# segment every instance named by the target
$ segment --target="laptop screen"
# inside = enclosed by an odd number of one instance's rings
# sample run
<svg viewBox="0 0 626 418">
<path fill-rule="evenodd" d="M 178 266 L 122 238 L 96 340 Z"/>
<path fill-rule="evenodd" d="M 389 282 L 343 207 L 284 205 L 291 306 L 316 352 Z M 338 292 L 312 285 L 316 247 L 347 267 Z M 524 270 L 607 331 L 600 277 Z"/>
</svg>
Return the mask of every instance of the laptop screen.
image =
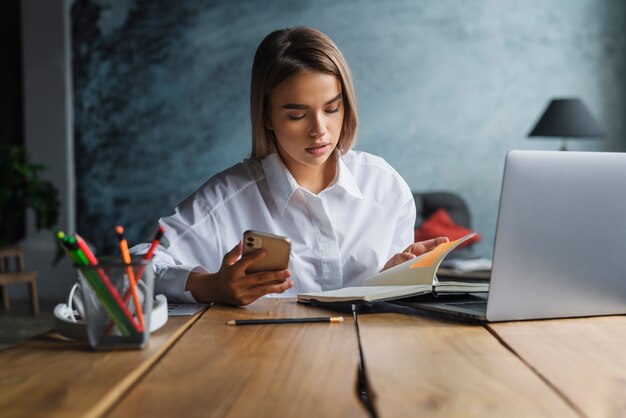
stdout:
<svg viewBox="0 0 626 418">
<path fill-rule="evenodd" d="M 626 154 L 617 153 L 533 151 L 512 151 L 507 155 L 503 178 L 493 258 L 493 265 L 487 313 L 487 319 L 491 321 L 614 314 L 626 313 Z"/>
</svg>

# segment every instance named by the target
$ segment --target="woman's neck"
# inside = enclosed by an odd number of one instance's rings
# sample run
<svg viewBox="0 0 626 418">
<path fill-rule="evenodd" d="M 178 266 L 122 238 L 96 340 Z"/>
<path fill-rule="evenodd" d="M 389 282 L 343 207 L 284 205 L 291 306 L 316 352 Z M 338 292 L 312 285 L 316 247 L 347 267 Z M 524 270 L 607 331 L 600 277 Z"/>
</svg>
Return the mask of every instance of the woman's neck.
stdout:
<svg viewBox="0 0 626 418">
<path fill-rule="evenodd" d="M 314 194 L 318 194 L 332 183 L 336 175 L 337 167 L 337 160 L 336 155 L 332 154 L 322 166 L 307 166 L 299 165 L 295 167 L 290 167 L 289 164 L 285 163 L 286 166 L 298 184 L 298 185 Z"/>
</svg>

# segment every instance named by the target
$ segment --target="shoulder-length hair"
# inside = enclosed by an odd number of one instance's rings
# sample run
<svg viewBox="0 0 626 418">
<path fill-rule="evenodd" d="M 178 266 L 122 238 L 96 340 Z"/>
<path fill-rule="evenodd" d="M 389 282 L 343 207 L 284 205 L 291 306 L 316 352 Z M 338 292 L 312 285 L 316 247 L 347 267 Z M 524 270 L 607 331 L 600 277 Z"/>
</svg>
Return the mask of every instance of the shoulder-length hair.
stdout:
<svg viewBox="0 0 626 418">
<path fill-rule="evenodd" d="M 352 148 L 355 142 L 358 121 L 355 94 L 350 70 L 342 54 L 330 38 L 319 31 L 308 27 L 294 27 L 275 31 L 266 36 L 257 49 L 252 67 L 250 104 L 252 132 L 252 158 L 262 158 L 277 151 L 275 133 L 268 129 L 270 102 L 270 95 L 273 89 L 292 75 L 300 72 L 317 71 L 334 75 L 341 83 L 344 112 L 343 122 L 337 148 L 343 155 Z"/>
</svg>

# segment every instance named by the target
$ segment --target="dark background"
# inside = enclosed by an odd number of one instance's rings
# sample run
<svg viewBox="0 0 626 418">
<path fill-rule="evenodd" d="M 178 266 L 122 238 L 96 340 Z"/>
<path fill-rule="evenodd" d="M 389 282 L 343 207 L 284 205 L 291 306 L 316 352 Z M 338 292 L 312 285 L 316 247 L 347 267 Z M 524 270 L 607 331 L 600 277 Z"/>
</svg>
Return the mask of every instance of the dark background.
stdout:
<svg viewBox="0 0 626 418">
<path fill-rule="evenodd" d="M 7 0 L 0 3 L 0 50 L 3 56 L 3 62 L 0 66 L 0 90 L 2 98 L 0 100 L 0 139 L 4 144 L 17 145 L 23 144 L 22 96 L 21 57 L 19 0 Z"/>
</svg>

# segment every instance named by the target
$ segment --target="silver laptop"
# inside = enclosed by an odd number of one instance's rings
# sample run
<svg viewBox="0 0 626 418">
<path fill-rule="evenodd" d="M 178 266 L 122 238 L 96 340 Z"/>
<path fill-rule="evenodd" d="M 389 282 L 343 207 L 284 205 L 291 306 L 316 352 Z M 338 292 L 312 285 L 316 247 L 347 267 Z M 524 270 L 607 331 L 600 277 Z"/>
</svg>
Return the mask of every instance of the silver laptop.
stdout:
<svg viewBox="0 0 626 418">
<path fill-rule="evenodd" d="M 488 321 L 500 321 L 624 314 L 626 310 L 626 153 L 616 153 L 535 151 L 510 151 L 506 158 L 499 209 L 489 295 L 451 298 L 440 297 L 433 301 L 406 300 L 402 304 L 414 307 L 460 315 Z"/>
</svg>

